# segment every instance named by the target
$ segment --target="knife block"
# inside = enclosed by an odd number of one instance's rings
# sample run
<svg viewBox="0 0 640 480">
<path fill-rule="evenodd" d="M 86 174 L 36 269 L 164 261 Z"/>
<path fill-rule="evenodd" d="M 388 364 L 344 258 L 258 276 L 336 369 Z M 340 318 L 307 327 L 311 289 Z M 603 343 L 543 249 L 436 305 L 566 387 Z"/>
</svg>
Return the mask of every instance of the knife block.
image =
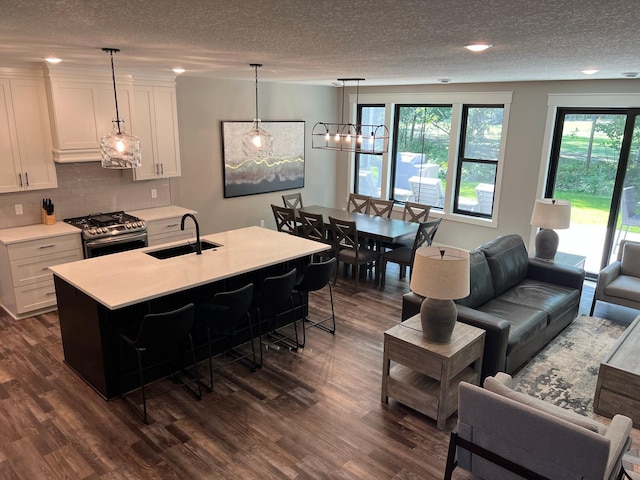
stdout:
<svg viewBox="0 0 640 480">
<path fill-rule="evenodd" d="M 55 214 L 49 215 L 48 215 L 46 211 L 43 207 L 41 210 L 41 219 L 43 224 L 48 225 L 54 225 L 56 222 L 56 218 Z"/>
</svg>

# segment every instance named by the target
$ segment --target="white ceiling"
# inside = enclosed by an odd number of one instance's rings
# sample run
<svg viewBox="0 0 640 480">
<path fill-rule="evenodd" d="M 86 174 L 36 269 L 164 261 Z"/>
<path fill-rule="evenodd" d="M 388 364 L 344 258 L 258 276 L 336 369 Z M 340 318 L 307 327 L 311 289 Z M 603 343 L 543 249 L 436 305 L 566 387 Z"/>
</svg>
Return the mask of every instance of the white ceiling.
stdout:
<svg viewBox="0 0 640 480">
<path fill-rule="evenodd" d="M 367 80 L 360 85 L 435 83 L 446 77 L 452 83 L 599 78 L 623 78 L 623 72 L 640 72 L 639 0 L 308 0 L 108 0 L 0 0 L 0 63 L 41 62 L 44 57 L 54 55 L 63 59 L 66 65 L 109 67 L 109 59 L 102 47 L 121 48 L 114 61 L 117 69 L 169 72 L 172 67 L 185 67 L 188 75 L 250 80 L 255 75 L 249 63 L 263 63 L 259 79 L 331 85 L 338 78 L 362 77 Z M 495 46 L 479 55 L 465 50 L 463 44 L 488 42 Z M 588 77 L 580 72 L 589 67 L 601 71 Z"/>
</svg>

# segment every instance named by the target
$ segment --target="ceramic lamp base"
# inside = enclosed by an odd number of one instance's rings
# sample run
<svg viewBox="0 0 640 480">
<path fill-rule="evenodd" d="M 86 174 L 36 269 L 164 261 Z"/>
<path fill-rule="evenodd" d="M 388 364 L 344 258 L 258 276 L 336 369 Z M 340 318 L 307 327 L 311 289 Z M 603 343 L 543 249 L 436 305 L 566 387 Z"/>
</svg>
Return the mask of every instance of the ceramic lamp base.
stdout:
<svg viewBox="0 0 640 480">
<path fill-rule="evenodd" d="M 535 241 L 535 247 L 536 257 L 545 260 L 553 260 L 557 251 L 559 243 L 559 235 L 552 229 L 541 229 L 536 236 Z"/>
<path fill-rule="evenodd" d="M 427 298 L 422 303 L 420 311 L 421 324 L 424 338 L 429 341 L 436 343 L 448 343 L 451 339 L 457 317 L 457 311 L 455 303 L 451 300 L 442 300 Z"/>
</svg>

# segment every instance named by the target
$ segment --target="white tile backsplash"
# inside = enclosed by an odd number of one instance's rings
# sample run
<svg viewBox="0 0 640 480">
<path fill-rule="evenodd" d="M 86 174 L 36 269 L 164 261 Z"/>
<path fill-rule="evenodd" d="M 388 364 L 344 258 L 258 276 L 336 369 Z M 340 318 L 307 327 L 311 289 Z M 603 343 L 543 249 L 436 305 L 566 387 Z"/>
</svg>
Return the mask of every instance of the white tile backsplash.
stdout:
<svg viewBox="0 0 640 480">
<path fill-rule="evenodd" d="M 56 164 L 58 188 L 0 194 L 0 228 L 19 226 L 40 223 L 40 210 L 43 198 L 50 198 L 55 206 L 55 214 L 57 220 L 85 215 L 91 213 L 134 210 L 169 205 L 171 204 L 170 179 L 164 179 L 141 181 L 133 181 L 131 170 L 112 170 L 102 168 L 100 162 L 86 162 L 84 163 L 74 163 Z M 15 214 L 15 204 L 22 204 L 24 213 L 20 215 Z M 151 198 L 151 189 L 157 189 L 157 198 Z"/>
</svg>

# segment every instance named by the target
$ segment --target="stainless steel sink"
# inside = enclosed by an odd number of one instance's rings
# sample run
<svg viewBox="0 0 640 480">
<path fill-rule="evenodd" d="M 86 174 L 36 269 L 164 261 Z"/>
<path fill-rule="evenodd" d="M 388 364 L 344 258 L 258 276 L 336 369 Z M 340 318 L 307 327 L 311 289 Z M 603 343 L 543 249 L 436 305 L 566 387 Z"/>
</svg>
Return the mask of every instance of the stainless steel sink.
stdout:
<svg viewBox="0 0 640 480">
<path fill-rule="evenodd" d="M 157 250 L 144 252 L 145 253 L 158 259 L 166 259 L 197 252 L 196 243 L 189 243 L 187 244 L 179 245 Z M 201 250 L 203 251 L 220 247 L 222 245 L 207 241 L 201 241 Z"/>
</svg>

